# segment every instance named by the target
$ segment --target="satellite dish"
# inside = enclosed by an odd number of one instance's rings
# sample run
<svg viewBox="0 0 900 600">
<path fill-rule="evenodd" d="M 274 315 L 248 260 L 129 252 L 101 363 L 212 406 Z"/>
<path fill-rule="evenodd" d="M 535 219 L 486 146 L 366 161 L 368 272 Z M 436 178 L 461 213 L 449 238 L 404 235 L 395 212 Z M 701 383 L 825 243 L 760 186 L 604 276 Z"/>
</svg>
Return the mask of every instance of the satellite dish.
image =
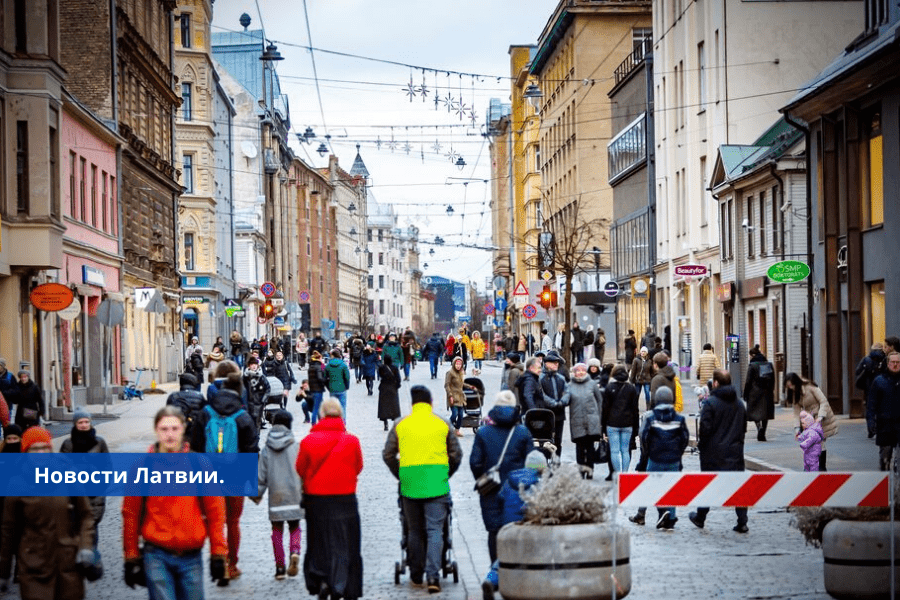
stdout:
<svg viewBox="0 0 900 600">
<path fill-rule="evenodd" d="M 241 151 L 244 156 L 249 159 L 254 159 L 257 155 L 257 149 L 255 145 L 251 142 L 246 140 L 241 142 Z"/>
</svg>

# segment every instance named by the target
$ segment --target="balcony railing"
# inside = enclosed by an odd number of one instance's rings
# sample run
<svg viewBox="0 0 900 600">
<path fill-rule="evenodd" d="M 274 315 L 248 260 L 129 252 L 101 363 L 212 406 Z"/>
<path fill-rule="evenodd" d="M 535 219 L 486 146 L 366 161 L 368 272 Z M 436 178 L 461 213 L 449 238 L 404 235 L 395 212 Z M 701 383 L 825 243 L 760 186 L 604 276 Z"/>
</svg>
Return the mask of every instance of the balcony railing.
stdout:
<svg viewBox="0 0 900 600">
<path fill-rule="evenodd" d="M 645 55 L 651 52 L 652 48 L 652 38 L 644 38 L 635 48 L 631 54 L 616 68 L 614 73 L 615 77 L 615 84 L 617 85 L 631 74 L 643 62 Z"/>
</svg>

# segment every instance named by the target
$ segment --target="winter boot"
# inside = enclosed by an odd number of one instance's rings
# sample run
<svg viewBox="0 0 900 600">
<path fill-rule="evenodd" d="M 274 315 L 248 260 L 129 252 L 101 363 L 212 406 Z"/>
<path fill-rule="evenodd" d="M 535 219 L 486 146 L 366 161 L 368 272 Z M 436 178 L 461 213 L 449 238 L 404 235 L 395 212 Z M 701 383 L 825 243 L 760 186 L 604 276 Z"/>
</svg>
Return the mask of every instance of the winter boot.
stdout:
<svg viewBox="0 0 900 600">
<path fill-rule="evenodd" d="M 820 455 L 819 460 L 819 472 L 823 472 L 827 471 L 826 466 L 826 459 L 827 451 L 823 450 Z"/>
</svg>

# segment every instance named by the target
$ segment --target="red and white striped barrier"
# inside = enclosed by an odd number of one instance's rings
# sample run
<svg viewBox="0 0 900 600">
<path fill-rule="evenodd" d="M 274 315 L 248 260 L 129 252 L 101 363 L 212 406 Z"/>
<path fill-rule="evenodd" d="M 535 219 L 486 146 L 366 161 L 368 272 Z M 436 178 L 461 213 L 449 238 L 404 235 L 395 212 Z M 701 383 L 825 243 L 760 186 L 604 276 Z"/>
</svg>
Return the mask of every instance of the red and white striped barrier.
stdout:
<svg viewBox="0 0 900 600">
<path fill-rule="evenodd" d="M 649 473 L 627 473 L 618 475 L 618 502 L 620 506 L 636 506 L 773 507 L 826 506 L 834 507 L 889 506 L 889 474 L 884 472 L 828 473 L 803 472 L 799 473 L 704 472 L 699 473 L 653 472 Z"/>
</svg>

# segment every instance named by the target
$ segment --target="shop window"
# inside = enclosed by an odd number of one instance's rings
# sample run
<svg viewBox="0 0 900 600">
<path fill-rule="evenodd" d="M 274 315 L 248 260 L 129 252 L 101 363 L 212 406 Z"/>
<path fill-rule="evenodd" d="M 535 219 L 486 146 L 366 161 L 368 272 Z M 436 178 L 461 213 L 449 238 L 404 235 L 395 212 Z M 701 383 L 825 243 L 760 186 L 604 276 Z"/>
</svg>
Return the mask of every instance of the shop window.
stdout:
<svg viewBox="0 0 900 600">
<path fill-rule="evenodd" d="M 72 386 L 84 386 L 85 359 L 84 344 L 84 317 L 82 312 L 77 317 L 71 321 L 70 330 L 70 336 L 72 344 L 71 368 Z"/>
<path fill-rule="evenodd" d="M 865 226 L 869 227 L 883 224 L 884 218 L 883 203 L 884 199 L 883 188 L 883 141 L 880 110 L 870 113 L 865 119 L 865 140 L 860 146 L 860 161 L 861 199 Z"/>
<path fill-rule="evenodd" d="M 864 328 L 867 338 L 867 348 L 876 342 L 881 342 L 885 339 L 886 333 L 885 306 L 885 286 L 884 281 L 878 281 L 867 284 L 866 297 L 866 301 L 864 307 Z"/>
</svg>

